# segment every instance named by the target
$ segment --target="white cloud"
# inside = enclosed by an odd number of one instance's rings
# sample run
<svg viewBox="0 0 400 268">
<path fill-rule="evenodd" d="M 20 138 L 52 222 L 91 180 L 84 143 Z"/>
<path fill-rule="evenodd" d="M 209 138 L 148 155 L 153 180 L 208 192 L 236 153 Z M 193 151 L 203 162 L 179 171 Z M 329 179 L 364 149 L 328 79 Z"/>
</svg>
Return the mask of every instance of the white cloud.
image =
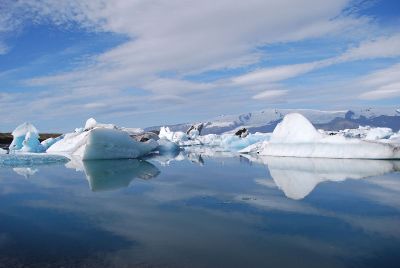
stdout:
<svg viewBox="0 0 400 268">
<path fill-rule="evenodd" d="M 261 83 L 265 84 L 268 83 L 276 82 L 284 80 L 304 74 L 313 70 L 317 68 L 321 64 L 318 62 L 313 62 L 309 63 L 288 65 L 269 68 L 260 69 L 231 79 L 234 84 L 243 85 L 249 85 Z"/>
<path fill-rule="evenodd" d="M 243 2 L 238 2 L 233 5 L 231 1 L 188 1 L 183 4 L 179 1 L 129 1 L 119 0 L 110 2 L 86 1 L 58 1 L 56 5 L 49 1 L 23 1 L 37 14 L 35 18 L 40 21 L 41 16 L 48 17 L 57 24 L 68 23 L 75 21 L 85 26 L 123 34 L 131 38 L 131 40 L 95 58 L 97 64 L 81 70 L 56 77 L 62 77 L 69 86 L 82 80 L 104 85 L 104 80 L 113 81 L 126 81 L 119 86 L 137 86 L 137 80 L 149 76 L 151 80 L 157 73 L 165 71 L 182 73 L 181 74 L 245 66 L 258 61 L 260 54 L 256 51 L 257 46 L 279 42 L 296 41 L 331 33 L 358 24 L 360 20 L 349 18 L 335 18 L 349 1 L 344 0 L 327 3 L 309 0 L 295 1 L 268 1 L 254 0 Z"/>
<path fill-rule="evenodd" d="M 272 99 L 286 95 L 288 91 L 286 90 L 267 90 L 253 96 L 252 98 L 257 100 L 261 100 Z"/>
<path fill-rule="evenodd" d="M 208 103 L 210 99 L 220 98 L 227 99 L 227 96 L 218 95 L 220 91 L 228 92 L 238 100 L 239 96 L 257 100 L 273 98 L 286 94 L 287 90 L 271 90 L 254 94 L 256 90 L 265 90 L 268 85 L 301 75 L 335 63 L 340 60 L 336 57 L 320 61 L 260 69 L 222 81 L 204 82 L 194 82 L 183 80 L 187 74 L 200 74 L 206 71 L 218 71 L 241 67 L 245 71 L 250 65 L 261 62 L 264 53 L 258 47 L 273 44 L 300 41 L 348 32 L 370 23 L 367 18 L 346 16 L 340 13 L 352 1 L 348 0 L 328 1 L 302 0 L 294 2 L 290 0 L 274 1 L 259 0 L 239 1 L 222 0 L 217 2 L 211 0 L 182 2 L 178 0 L 163 1 L 127 0 L 103 1 L 62 0 L 58 1 L 44 0 L 24 0 L 18 1 L 6 0 L 5 9 L 0 9 L 0 31 L 9 32 L 28 24 L 52 23 L 61 27 L 76 25 L 88 31 L 109 32 L 121 34 L 127 38 L 126 42 L 94 57 L 77 68 L 70 71 L 35 77 L 25 80 L 25 86 L 35 87 L 46 92 L 45 96 L 35 93 L 21 99 L 8 109 L 22 110 L 17 108 L 29 106 L 32 114 L 40 113 L 44 106 L 52 106 L 53 116 L 70 113 L 72 108 L 81 107 L 87 109 L 107 111 L 110 104 L 120 105 L 121 109 L 134 110 L 130 107 L 142 107 L 146 104 L 147 109 L 158 109 L 161 100 L 166 105 L 174 106 L 191 98 L 190 94 L 197 94 L 194 101 Z M 359 59 L 382 47 L 387 47 L 397 42 L 395 38 L 386 37 L 363 43 L 361 48 L 352 48 L 342 56 L 342 61 Z M 386 57 L 396 55 L 396 49 L 380 53 Z M 246 93 L 236 93 L 249 89 L 254 92 Z M 218 93 L 213 94 L 208 93 L 213 90 Z M 0 110 L 6 110 L 4 105 Z M 374 58 L 379 56 L 376 52 Z"/>
<path fill-rule="evenodd" d="M 7 54 L 9 50 L 8 46 L 4 43 L 0 41 L 0 55 L 2 55 Z"/>
<path fill-rule="evenodd" d="M 382 37 L 371 40 L 365 41 L 355 47 L 351 48 L 338 58 L 339 61 L 349 61 L 371 59 L 378 58 L 395 57 L 400 56 L 400 34 L 394 34 L 394 35 Z"/>
<path fill-rule="evenodd" d="M 383 99 L 395 97 L 400 97 L 400 82 L 396 83 L 395 83 L 382 86 L 375 90 L 365 92 L 360 95 L 360 98 L 365 99 L 369 99 L 373 100 L 378 99 Z"/>
</svg>

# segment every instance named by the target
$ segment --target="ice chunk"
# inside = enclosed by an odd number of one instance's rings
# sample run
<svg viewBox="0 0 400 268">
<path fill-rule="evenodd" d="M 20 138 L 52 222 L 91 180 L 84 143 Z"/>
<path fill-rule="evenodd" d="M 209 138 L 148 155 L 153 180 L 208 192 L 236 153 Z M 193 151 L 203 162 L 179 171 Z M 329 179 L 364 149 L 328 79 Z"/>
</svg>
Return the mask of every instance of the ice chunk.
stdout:
<svg viewBox="0 0 400 268">
<path fill-rule="evenodd" d="M 238 151 L 239 153 L 246 154 L 255 154 L 262 150 L 263 148 L 263 147 L 267 146 L 267 141 L 262 141 L 250 145 Z"/>
<path fill-rule="evenodd" d="M 101 128 L 114 129 L 119 129 L 118 127 L 112 124 L 108 124 L 98 123 L 94 118 L 90 118 L 86 121 L 84 130 L 89 130 L 97 127 Z"/>
<path fill-rule="evenodd" d="M 130 137 L 128 133 L 120 130 L 100 127 L 96 126 L 94 129 L 88 130 L 81 133 L 67 133 L 64 138 L 57 142 L 48 149 L 47 150 L 48 153 L 60 154 L 68 156 L 78 156 L 84 160 L 99 159 L 118 159 L 137 158 L 147 154 L 155 149 L 158 145 L 157 141 L 150 140 L 146 142 L 139 142 Z"/>
<path fill-rule="evenodd" d="M 161 139 L 163 138 L 169 140 L 173 142 L 179 142 L 186 141 L 188 140 L 188 136 L 186 133 L 179 131 L 176 132 L 172 131 L 167 127 L 161 127 L 160 129 L 159 138 Z"/>
<path fill-rule="evenodd" d="M 24 141 L 23 140 L 22 145 L 23 145 L 20 151 L 23 152 L 43 152 L 44 150 L 43 146 L 40 144 L 39 140 L 39 136 L 37 133 L 33 132 L 30 132 L 26 133 Z"/>
<path fill-rule="evenodd" d="M 314 142 L 315 140 L 319 140 L 322 136 L 308 120 L 302 115 L 297 113 L 293 113 L 285 116 L 281 123 L 278 124 L 274 130 L 272 135 L 270 141 L 274 143 L 295 143 Z"/>
<path fill-rule="evenodd" d="M 43 145 L 44 150 L 46 150 L 55 143 L 62 139 L 64 136 L 65 135 L 61 135 L 61 136 L 54 138 L 51 137 L 41 142 L 42 147 Z"/>
<path fill-rule="evenodd" d="M 0 156 L 2 154 L 6 154 L 7 152 L 7 151 L 1 148 L 0 149 Z"/>
<path fill-rule="evenodd" d="M 9 147 L 10 151 L 13 152 L 21 151 L 24 152 L 43 152 L 44 150 L 39 141 L 39 137 L 38 130 L 30 123 L 25 122 L 17 127 L 12 133 L 13 137 L 13 140 Z"/>
<path fill-rule="evenodd" d="M 233 134 L 225 134 L 221 135 L 211 134 L 206 135 L 197 137 L 198 138 L 194 141 L 198 141 L 202 145 L 211 146 L 209 147 L 214 147 L 219 150 L 230 151 L 239 151 L 253 144 L 264 141 L 269 140 L 271 134 L 267 133 L 258 133 L 253 134 L 249 134 L 245 137 L 241 137 Z"/>
<path fill-rule="evenodd" d="M 30 123 L 29 122 L 25 122 L 17 127 L 12 133 L 12 134 L 14 138 L 16 137 L 25 136 L 26 134 L 26 133 L 30 132 L 38 134 L 38 130 Z"/>
<path fill-rule="evenodd" d="M 353 138 L 358 138 L 368 140 L 373 140 L 388 139 L 391 135 L 392 137 L 393 133 L 392 129 L 388 128 L 377 127 L 375 128 L 368 126 L 360 126 L 359 128 L 355 129 L 347 129 L 339 131 L 339 135 L 340 133 L 346 137 Z"/>
<path fill-rule="evenodd" d="M 260 155 L 279 156 L 306 157 L 339 158 L 379 159 L 400 159 L 400 147 L 396 144 L 347 138 L 339 135 L 329 136 L 318 132 L 306 118 L 299 114 L 288 114 L 283 120 L 275 129 L 270 140 L 259 152 Z"/>
<path fill-rule="evenodd" d="M 195 123 L 197 124 L 193 124 L 186 132 L 187 135 L 192 139 L 194 139 L 200 135 L 201 135 L 201 132 L 204 126 L 204 124 L 202 123 Z"/>
</svg>

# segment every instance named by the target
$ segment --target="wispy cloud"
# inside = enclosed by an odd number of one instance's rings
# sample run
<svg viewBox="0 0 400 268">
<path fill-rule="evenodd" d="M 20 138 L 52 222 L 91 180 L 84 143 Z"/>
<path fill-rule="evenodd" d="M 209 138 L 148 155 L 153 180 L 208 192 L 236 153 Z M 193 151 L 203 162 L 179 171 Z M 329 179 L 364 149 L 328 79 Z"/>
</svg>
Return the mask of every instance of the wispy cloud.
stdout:
<svg viewBox="0 0 400 268">
<path fill-rule="evenodd" d="M 254 99 L 260 100 L 271 99 L 279 97 L 286 95 L 288 91 L 286 90 L 267 90 L 253 96 L 253 100 Z"/>
<path fill-rule="evenodd" d="M 0 11 L 0 32 L 9 33 L 22 28 L 28 24 L 50 24 L 62 28 L 73 29 L 77 27 L 87 32 L 105 33 L 110 32 L 125 36 L 126 42 L 84 60 L 66 71 L 57 70 L 24 78 L 15 88 L 31 88 L 30 92 L 19 95 L 18 102 L 0 107 L 0 111 L 15 110 L 15 118 L 23 117 L 21 107 L 29 106 L 32 116 L 42 113 L 43 107 L 51 107 L 53 116 L 69 116 L 72 107 L 82 109 L 84 114 L 105 112 L 111 103 L 135 113 L 139 110 L 157 110 L 160 104 L 174 108 L 187 102 L 205 105 L 214 102 L 225 103 L 221 106 L 239 103 L 240 98 L 246 100 L 246 107 L 252 106 L 255 102 L 272 100 L 285 95 L 289 101 L 293 99 L 292 88 L 285 85 L 285 81 L 337 64 L 358 60 L 399 56 L 399 34 L 377 35 L 373 33 L 363 34 L 376 22 L 365 16 L 361 16 L 355 12 L 342 13 L 353 2 L 346 0 L 324 2 L 311 0 L 291 1 L 274 1 L 252 0 L 233 4 L 227 0 L 215 2 L 210 0 L 182 2 L 177 0 L 165 1 L 131 1 L 125 0 L 107 1 L 25 0 L 17 1 L 5 0 Z M 343 39 L 359 45 L 351 45 L 346 52 L 337 51 L 337 56 L 300 63 L 269 64 L 265 56 L 270 45 L 285 44 L 314 40 L 320 38 Z M 206 76 L 213 72 L 233 72 L 222 79 L 217 76 L 211 79 L 197 80 L 187 78 L 194 75 Z M 0 36 L 0 54 L 2 41 Z M 224 102 L 228 97 L 231 102 Z"/>
</svg>

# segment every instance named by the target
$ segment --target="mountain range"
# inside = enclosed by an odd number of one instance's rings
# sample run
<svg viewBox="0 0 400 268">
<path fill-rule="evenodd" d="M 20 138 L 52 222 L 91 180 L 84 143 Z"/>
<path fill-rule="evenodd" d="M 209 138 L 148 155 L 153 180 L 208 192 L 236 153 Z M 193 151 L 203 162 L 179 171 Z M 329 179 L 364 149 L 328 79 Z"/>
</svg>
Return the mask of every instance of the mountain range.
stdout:
<svg viewBox="0 0 400 268">
<path fill-rule="evenodd" d="M 202 134 L 218 134 L 235 132 L 239 129 L 244 128 L 248 129 L 250 133 L 259 132 L 272 132 L 277 124 L 281 121 L 286 114 L 297 112 L 302 114 L 310 120 L 316 128 L 327 130 L 339 130 L 349 128 L 357 128 L 360 126 L 383 127 L 387 127 L 391 128 L 395 131 L 399 131 L 400 127 L 400 109 L 392 108 L 362 108 L 360 109 L 354 109 L 330 111 L 307 109 L 268 109 L 236 115 L 222 115 L 213 119 L 202 122 L 204 126 Z M 194 124 L 200 122 L 194 122 L 171 125 L 167 126 L 174 131 L 185 131 Z M 145 129 L 148 130 L 159 130 L 160 125 Z"/>
</svg>

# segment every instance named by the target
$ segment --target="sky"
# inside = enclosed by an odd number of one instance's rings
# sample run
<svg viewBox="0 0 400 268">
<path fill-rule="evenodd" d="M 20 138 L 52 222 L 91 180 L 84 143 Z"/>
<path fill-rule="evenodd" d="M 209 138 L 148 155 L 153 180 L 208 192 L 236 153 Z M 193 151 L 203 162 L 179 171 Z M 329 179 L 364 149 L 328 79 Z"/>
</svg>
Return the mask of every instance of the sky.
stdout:
<svg viewBox="0 0 400 268">
<path fill-rule="evenodd" d="M 164 0 L 0 0 L 0 131 L 10 131 L 24 121 L 32 122 L 42 132 L 72 130 L 83 125 L 90 116 L 101 122 L 130 127 L 141 127 L 207 120 L 222 114 L 235 114 L 268 108 L 304 108 L 328 110 L 348 109 L 354 107 L 400 107 L 400 2 L 396 0 L 337 0 L 331 1 L 309 0 L 228 0 Z"/>
</svg>

